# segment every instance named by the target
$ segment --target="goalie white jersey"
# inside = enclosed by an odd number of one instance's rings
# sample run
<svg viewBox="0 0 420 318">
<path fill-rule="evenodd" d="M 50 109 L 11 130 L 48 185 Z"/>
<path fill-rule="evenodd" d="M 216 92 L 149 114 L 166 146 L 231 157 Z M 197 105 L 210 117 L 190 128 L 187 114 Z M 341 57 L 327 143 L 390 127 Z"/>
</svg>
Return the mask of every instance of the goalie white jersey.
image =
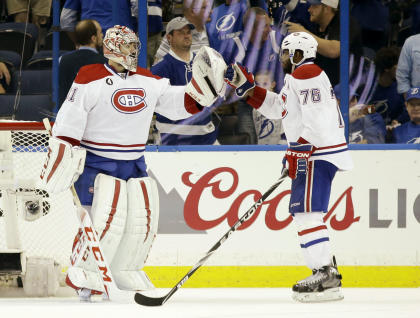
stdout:
<svg viewBox="0 0 420 318">
<path fill-rule="evenodd" d="M 280 93 L 267 92 L 264 101 L 258 109 L 263 115 L 269 118 L 278 119 L 282 118 L 282 121 L 288 142 L 297 142 L 300 137 L 304 139 L 315 146 L 315 150 L 309 160 L 321 159 L 331 162 L 341 170 L 348 170 L 352 168 L 353 164 L 348 151 L 346 140 L 344 134 L 344 124 L 337 101 L 335 97 L 333 89 L 327 76 L 323 70 L 311 62 L 308 63 L 300 66 L 293 73 L 285 75 L 284 85 Z"/>
<path fill-rule="evenodd" d="M 173 120 L 177 120 L 189 117 L 200 110 L 194 104 L 185 101 L 185 86 L 171 86 L 168 79 L 156 77 L 147 70 L 138 67 L 136 72 L 129 72 L 125 74 L 117 74 L 108 64 L 93 64 L 81 68 L 70 90 L 66 99 L 58 113 L 53 129 L 53 136 L 63 136 L 78 140 L 85 149 L 99 156 L 120 160 L 134 160 L 139 158 L 143 155 L 148 137 L 150 124 L 154 111 Z"/>
</svg>

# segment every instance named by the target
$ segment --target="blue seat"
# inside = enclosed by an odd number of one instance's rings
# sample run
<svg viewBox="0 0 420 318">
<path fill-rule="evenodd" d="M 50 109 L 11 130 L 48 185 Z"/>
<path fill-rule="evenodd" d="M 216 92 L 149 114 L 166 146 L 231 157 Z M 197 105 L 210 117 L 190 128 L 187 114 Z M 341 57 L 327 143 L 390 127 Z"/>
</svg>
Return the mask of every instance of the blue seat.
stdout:
<svg viewBox="0 0 420 318">
<path fill-rule="evenodd" d="M 47 51 L 40 51 L 36 53 L 28 60 L 26 64 L 25 69 L 37 70 L 48 69 L 52 69 L 53 59 L 53 52 L 49 50 L 45 50 Z M 60 51 L 59 55 L 60 57 L 64 54 L 65 54 L 71 51 Z"/>
<path fill-rule="evenodd" d="M 25 62 L 33 55 L 38 36 L 38 31 L 37 27 L 33 24 L 29 23 L 28 24 L 22 23 L 2 23 L 0 26 L 0 37 L 1 49 L 4 50 L 13 51 L 23 56 L 23 61 Z"/>
<path fill-rule="evenodd" d="M 11 118 L 14 114 L 15 115 L 14 119 L 18 120 L 41 121 L 46 117 L 52 120 L 54 116 L 52 112 L 53 108 L 53 103 L 50 95 L 22 95 L 16 99 L 15 95 L 5 94 L 7 95 L 0 95 L 0 117 L 7 117 Z M 14 110 L 15 98 L 17 101 L 16 113 Z"/>
<path fill-rule="evenodd" d="M 65 31 L 61 31 L 60 34 L 60 39 L 59 48 L 60 50 L 71 51 L 76 49 L 74 43 L 70 38 Z M 45 43 L 42 49 L 43 50 L 52 50 L 53 36 L 53 32 L 51 31 L 46 35 L 45 42 Z"/>
<path fill-rule="evenodd" d="M 19 69 L 21 62 L 21 55 L 13 51 L 10 51 L 0 50 L 0 61 L 3 62 L 9 66 L 14 68 L 15 69 Z"/>
<path fill-rule="evenodd" d="M 12 87 L 12 92 L 15 93 L 20 89 L 21 94 L 52 94 L 52 70 L 23 70 L 20 77 L 18 72 L 14 72 L 12 79 L 13 84 Z M 18 86 L 20 82 L 20 87 Z"/>
</svg>

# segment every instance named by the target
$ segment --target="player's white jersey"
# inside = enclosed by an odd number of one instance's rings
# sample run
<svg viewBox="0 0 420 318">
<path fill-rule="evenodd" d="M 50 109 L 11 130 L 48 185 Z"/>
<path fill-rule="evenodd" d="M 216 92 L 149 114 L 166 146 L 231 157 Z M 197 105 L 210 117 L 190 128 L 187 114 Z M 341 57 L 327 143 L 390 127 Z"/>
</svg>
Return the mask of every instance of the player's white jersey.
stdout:
<svg viewBox="0 0 420 318">
<path fill-rule="evenodd" d="M 262 106 L 257 109 L 265 116 L 273 119 L 282 118 L 286 137 L 288 142 L 297 142 L 300 137 L 312 144 L 315 148 L 310 160 L 322 159 L 332 163 L 342 170 L 348 170 L 352 168 L 353 164 L 348 151 L 346 140 L 344 134 L 344 123 L 334 93 L 333 89 L 327 76 L 323 70 L 313 63 L 308 63 L 298 67 L 291 75 L 286 75 L 284 85 L 279 95 L 268 91 Z"/>
<path fill-rule="evenodd" d="M 171 86 L 168 79 L 156 77 L 147 70 L 140 68 L 135 72 L 129 72 L 124 78 L 118 74 L 106 64 L 93 64 L 81 68 L 70 90 L 66 99 L 58 113 L 53 129 L 53 136 L 65 136 L 81 141 L 81 145 L 93 153 L 108 158 L 123 160 L 131 160 L 139 158 L 143 155 L 148 137 L 150 124 L 154 111 L 173 120 L 187 118 L 199 109 L 186 109 L 184 102 L 185 86 Z"/>
</svg>

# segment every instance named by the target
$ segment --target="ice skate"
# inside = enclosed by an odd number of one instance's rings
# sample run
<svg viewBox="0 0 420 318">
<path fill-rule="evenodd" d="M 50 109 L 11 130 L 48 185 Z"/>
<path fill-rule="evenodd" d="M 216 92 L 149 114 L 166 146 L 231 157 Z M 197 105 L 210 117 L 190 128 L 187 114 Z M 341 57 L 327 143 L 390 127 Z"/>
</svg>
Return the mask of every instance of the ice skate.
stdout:
<svg viewBox="0 0 420 318">
<path fill-rule="evenodd" d="M 334 259 L 332 265 L 323 266 L 322 268 L 313 270 L 313 274 L 305 279 L 297 282 L 293 287 L 293 299 L 302 302 L 317 302 L 339 300 L 343 299 L 344 297 L 341 290 L 341 281 L 342 277 L 338 270 Z"/>
</svg>

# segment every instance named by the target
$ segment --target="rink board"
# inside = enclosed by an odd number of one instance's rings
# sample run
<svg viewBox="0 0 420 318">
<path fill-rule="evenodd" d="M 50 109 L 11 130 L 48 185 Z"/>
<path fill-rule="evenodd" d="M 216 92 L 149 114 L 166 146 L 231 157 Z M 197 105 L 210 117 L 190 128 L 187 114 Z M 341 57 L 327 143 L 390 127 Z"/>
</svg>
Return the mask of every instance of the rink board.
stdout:
<svg viewBox="0 0 420 318">
<path fill-rule="evenodd" d="M 346 286 L 373 286 L 406 287 L 420 286 L 420 181 L 420 152 L 416 149 L 402 150 L 351 150 L 355 168 L 349 172 L 339 172 L 334 181 L 326 221 L 337 260 L 345 278 Z M 146 264 L 146 270 L 159 287 L 171 286 L 187 272 L 228 230 L 230 226 L 252 206 L 253 202 L 275 182 L 280 174 L 284 148 L 270 148 L 266 151 L 211 151 L 174 151 L 163 148 L 145 153 L 149 174 L 157 180 L 160 198 L 159 232 Z M 264 286 L 279 287 L 286 286 L 309 273 L 302 258 L 295 229 L 288 211 L 290 181 L 286 180 L 269 198 L 264 205 L 209 258 L 206 264 L 188 284 L 192 287 L 217 286 Z"/>
</svg>

